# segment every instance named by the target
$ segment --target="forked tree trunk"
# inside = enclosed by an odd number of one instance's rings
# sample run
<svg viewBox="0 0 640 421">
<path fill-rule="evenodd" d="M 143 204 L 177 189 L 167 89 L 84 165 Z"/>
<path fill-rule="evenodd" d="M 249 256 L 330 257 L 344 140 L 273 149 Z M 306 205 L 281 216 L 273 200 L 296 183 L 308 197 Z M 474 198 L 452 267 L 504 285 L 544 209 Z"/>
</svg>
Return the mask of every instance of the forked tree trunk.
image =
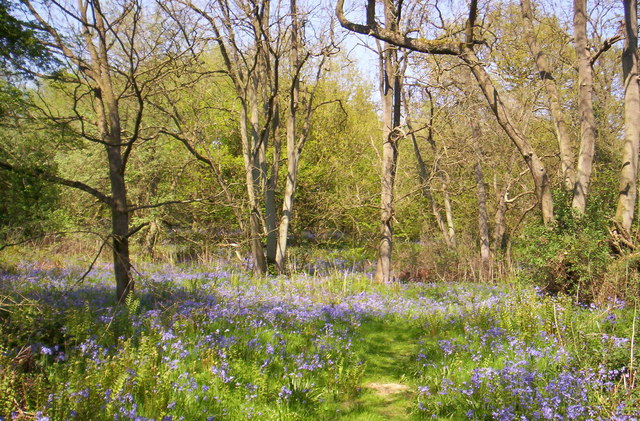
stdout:
<svg viewBox="0 0 640 421">
<path fill-rule="evenodd" d="M 574 0 L 574 38 L 576 53 L 578 60 L 579 107 L 581 126 L 581 137 L 577 168 L 577 176 L 573 192 L 572 208 L 579 214 L 584 214 L 588 195 L 594 156 L 596 131 L 592 97 L 593 79 L 586 27 L 588 18 L 587 13 L 586 0 Z"/>
<path fill-rule="evenodd" d="M 630 233 L 633 220 L 637 191 L 638 155 L 640 147 L 640 91 L 638 85 L 638 72 L 637 33 L 638 29 L 637 18 L 637 3 L 632 0 L 623 0 L 624 10 L 624 21 L 625 41 L 622 59 L 624 90 L 624 121 L 625 133 L 622 157 L 622 166 L 620 174 L 620 183 L 615 220 L 626 233 Z"/>
</svg>

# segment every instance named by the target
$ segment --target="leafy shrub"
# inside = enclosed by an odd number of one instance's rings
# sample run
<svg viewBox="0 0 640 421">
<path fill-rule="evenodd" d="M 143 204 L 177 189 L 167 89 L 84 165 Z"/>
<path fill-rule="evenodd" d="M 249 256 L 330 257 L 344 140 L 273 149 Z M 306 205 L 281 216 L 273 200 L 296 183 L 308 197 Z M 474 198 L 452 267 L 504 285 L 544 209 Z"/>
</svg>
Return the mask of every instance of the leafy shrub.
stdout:
<svg viewBox="0 0 640 421">
<path fill-rule="evenodd" d="M 551 228 L 544 227 L 541 223 L 531 223 L 516 242 L 514 253 L 516 264 L 521 270 L 521 276 L 551 294 L 564 293 L 574 295 L 579 299 L 592 300 L 593 284 L 603 278 L 611 259 L 607 243 L 607 223 L 602 206 L 597 197 L 592 198 L 587 214 L 579 218 L 571 209 L 568 194 L 557 194 L 556 205 L 557 224 Z"/>
</svg>

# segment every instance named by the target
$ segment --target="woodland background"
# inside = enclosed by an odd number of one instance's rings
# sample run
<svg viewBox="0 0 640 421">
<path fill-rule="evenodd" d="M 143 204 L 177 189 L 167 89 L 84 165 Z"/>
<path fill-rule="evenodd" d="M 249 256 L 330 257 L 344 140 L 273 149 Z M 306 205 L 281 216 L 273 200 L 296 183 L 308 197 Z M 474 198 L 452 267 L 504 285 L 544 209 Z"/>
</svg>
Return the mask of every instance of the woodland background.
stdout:
<svg viewBox="0 0 640 421">
<path fill-rule="evenodd" d="M 355 266 L 373 272 L 378 281 L 496 280 L 516 276 L 524 283 L 535 283 L 549 293 L 573 293 L 580 301 L 637 295 L 640 263 L 636 252 L 638 223 L 635 210 L 640 107 L 637 79 L 637 21 L 635 1 L 576 1 L 572 4 L 522 1 L 390 1 L 342 4 L 307 2 L 258 0 L 193 3 L 189 0 L 86 2 L 3 0 L 0 4 L 2 69 L 0 111 L 0 236 L 5 250 L 16 244 L 94 256 L 113 261 L 119 300 L 132 289 L 136 263 L 146 261 L 185 262 L 224 257 L 262 273 Z"/>
</svg>

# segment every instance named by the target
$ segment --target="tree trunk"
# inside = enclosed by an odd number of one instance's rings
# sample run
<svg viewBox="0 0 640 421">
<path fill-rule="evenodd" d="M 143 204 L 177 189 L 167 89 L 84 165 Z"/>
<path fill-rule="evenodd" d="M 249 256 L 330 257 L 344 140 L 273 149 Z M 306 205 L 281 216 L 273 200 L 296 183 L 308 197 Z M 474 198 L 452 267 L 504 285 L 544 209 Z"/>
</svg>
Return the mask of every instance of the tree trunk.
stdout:
<svg viewBox="0 0 640 421">
<path fill-rule="evenodd" d="M 640 114 L 640 90 L 638 86 L 638 72 L 637 33 L 638 29 L 637 18 L 637 5 L 635 1 L 629 0 L 623 0 L 625 19 L 624 29 L 625 33 L 625 41 L 622 59 L 624 90 L 624 122 L 625 132 L 617 207 L 615 219 L 626 233 L 630 233 L 633 220 L 635 203 L 637 192 L 636 182 L 638 174 L 638 155 L 640 148 L 640 122 L 638 118 Z"/>
<path fill-rule="evenodd" d="M 574 38 L 576 52 L 578 60 L 579 104 L 579 109 L 581 124 L 581 138 L 577 169 L 577 176 L 573 192 L 572 208 L 580 215 L 584 214 L 589 190 L 594 155 L 596 131 L 593 111 L 592 94 L 593 86 L 592 73 L 586 28 L 587 20 L 586 0 L 574 0 Z"/>
<path fill-rule="evenodd" d="M 535 185 L 536 194 L 542 214 L 543 223 L 547 226 L 552 226 L 555 222 L 553 210 L 553 201 L 550 182 L 544 165 L 524 136 L 515 127 L 507 110 L 484 67 L 480 62 L 471 46 L 465 45 L 462 49 L 461 57 L 469 66 L 499 124 L 516 147 L 527 164 Z"/>
<path fill-rule="evenodd" d="M 398 157 L 398 143 L 400 135 L 396 127 L 400 126 L 402 78 L 401 71 L 398 60 L 398 48 L 386 43 L 382 43 L 382 49 L 379 53 L 380 57 L 380 93 L 382 98 L 383 140 L 381 184 L 381 217 L 379 253 L 375 278 L 376 282 L 388 282 L 392 281 L 391 272 L 391 263 L 393 243 L 394 193 L 395 180 Z M 396 30 L 400 16 L 391 2 L 385 1 L 384 6 L 385 24 Z"/>
<path fill-rule="evenodd" d="M 119 303 L 123 302 L 134 289 L 134 284 L 131 278 L 131 267 L 129 251 L 129 216 L 125 177 L 125 164 L 122 154 L 123 146 L 118 102 L 113 89 L 110 72 L 106 31 L 106 27 L 103 16 L 100 11 L 100 7 L 97 3 L 93 6 L 99 10 L 95 15 L 95 28 L 99 35 L 99 43 L 94 45 L 87 30 L 85 36 L 96 71 L 96 81 L 98 85 L 94 102 L 96 106 L 98 130 L 105 145 L 109 169 L 109 176 L 112 198 L 111 212 L 112 216 L 112 241 L 114 265 L 114 272 L 116 280 L 116 297 Z M 85 21 L 89 22 L 85 15 Z"/>
<path fill-rule="evenodd" d="M 272 124 L 273 132 L 273 159 L 269 176 L 266 182 L 265 199 L 265 215 L 267 230 L 266 253 L 267 264 L 277 264 L 278 230 L 277 224 L 276 203 L 276 194 L 279 172 L 281 149 L 281 143 L 279 137 L 279 106 L 276 105 Z"/>
<path fill-rule="evenodd" d="M 497 204 L 494 219 L 493 245 L 495 253 L 501 252 L 504 253 L 506 249 L 507 241 L 506 216 L 507 206 L 508 183 L 503 189 L 499 190 L 497 189 L 497 182 L 494 178 L 494 185 L 497 197 Z"/>
<path fill-rule="evenodd" d="M 443 180 L 442 184 L 442 188 L 444 201 L 445 214 L 447 223 L 447 230 L 449 239 L 452 249 L 456 250 L 457 244 L 456 233 L 455 228 L 451 203 L 449 195 L 447 188 L 447 183 Z"/>
<path fill-rule="evenodd" d="M 576 181 L 576 177 L 574 165 L 574 154 L 571 145 L 571 139 L 568 128 L 560 102 L 560 97 L 555 80 L 552 75 L 548 60 L 546 55 L 539 47 L 533 24 L 533 12 L 531 6 L 530 0 L 521 0 L 522 15 L 523 17 L 526 41 L 532 54 L 535 59 L 538 72 L 548 97 L 549 109 L 552 117 L 558 143 L 561 163 L 561 167 L 564 187 L 568 191 L 573 191 Z"/>
<path fill-rule="evenodd" d="M 299 80 L 300 61 L 299 52 L 299 26 L 297 6 L 296 0 L 291 0 L 290 6 L 291 20 L 292 18 L 291 35 L 290 62 L 292 69 L 292 81 L 289 99 L 289 109 L 286 126 L 287 148 L 287 174 L 280 222 L 277 243 L 276 258 L 275 262 L 279 272 L 284 272 L 285 268 L 286 255 L 289 227 L 293 213 L 294 197 L 296 188 L 300 154 L 296 139 L 297 133 L 297 113 L 299 102 L 300 85 Z"/>
<path fill-rule="evenodd" d="M 484 270 L 488 266 L 490 255 L 490 246 L 489 227 L 487 209 L 487 197 L 486 188 L 483 177 L 482 164 L 482 155 L 480 147 L 478 143 L 480 140 L 480 131 L 478 127 L 474 127 L 474 133 L 473 146 L 475 150 L 476 160 L 474 167 L 474 171 L 476 180 L 478 207 L 478 229 L 480 244 L 480 255 Z"/>
<path fill-rule="evenodd" d="M 274 144 L 274 161 L 271 166 L 271 174 L 268 170 L 267 159 L 267 145 L 269 128 L 265 127 L 263 131 L 260 135 L 256 143 L 255 165 L 258 170 L 258 191 L 263 192 L 264 198 L 264 235 L 266 238 L 266 246 L 265 251 L 267 264 L 274 264 L 276 255 L 278 233 L 277 230 L 277 209 L 276 202 L 277 174 L 279 166 L 279 160 L 280 148 L 276 141 Z M 268 115 L 269 111 L 265 109 L 262 115 Z"/>
<path fill-rule="evenodd" d="M 284 193 L 282 213 L 280 220 L 278 242 L 276 257 L 276 264 L 280 273 L 284 272 L 285 268 L 289 228 L 293 213 L 294 198 L 297 182 L 297 178 L 299 155 L 296 153 L 289 153 L 288 172 Z"/>
<path fill-rule="evenodd" d="M 251 139 L 248 132 L 246 103 L 243 101 L 240 118 L 240 128 L 245 170 L 245 178 L 249 209 L 249 218 L 248 233 L 251 252 L 253 260 L 253 270 L 260 275 L 266 273 L 267 267 L 261 240 L 261 223 L 260 212 L 257 200 L 256 187 L 257 183 L 255 177 L 257 174 L 254 163 L 253 150 Z"/>
<path fill-rule="evenodd" d="M 397 143 L 398 138 L 394 130 L 394 119 L 392 114 L 394 110 L 393 92 L 387 81 L 387 77 L 393 77 L 393 72 L 388 69 L 391 65 L 389 61 L 390 52 L 385 52 L 386 58 L 383 77 L 384 81 L 383 96 L 383 146 L 381 184 L 381 218 L 379 252 L 375 280 L 379 282 L 391 282 L 391 260 L 393 240 L 394 194 L 394 186 L 398 154 Z"/>
<path fill-rule="evenodd" d="M 120 142 L 121 144 L 118 110 L 114 109 L 110 111 L 111 123 L 107 134 L 104 138 L 110 145 L 106 146 L 109 168 L 109 176 L 113 201 L 111 206 L 112 224 L 112 242 L 114 265 L 114 272 L 116 280 L 116 297 L 119 303 L 123 302 L 134 289 L 134 284 L 131 278 L 131 268 L 129 250 L 129 212 L 127 208 L 127 197 L 123 163 Z"/>
<path fill-rule="evenodd" d="M 131 268 L 129 252 L 129 241 L 128 237 L 129 227 L 129 216 L 126 207 L 126 194 L 124 181 L 122 177 L 117 177 L 117 180 L 111 179 L 114 204 L 112 211 L 112 228 L 114 268 L 117 289 L 116 294 L 118 302 L 123 302 L 134 289 L 134 283 L 131 277 Z"/>
</svg>

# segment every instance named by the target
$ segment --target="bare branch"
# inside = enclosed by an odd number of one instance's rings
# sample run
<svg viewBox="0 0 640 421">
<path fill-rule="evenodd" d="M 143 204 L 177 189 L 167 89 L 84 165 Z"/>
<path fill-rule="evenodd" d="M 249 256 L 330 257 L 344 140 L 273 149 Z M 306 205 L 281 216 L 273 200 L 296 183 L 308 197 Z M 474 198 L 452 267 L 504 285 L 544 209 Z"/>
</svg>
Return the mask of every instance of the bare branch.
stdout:
<svg viewBox="0 0 640 421">
<path fill-rule="evenodd" d="M 375 38 L 397 46 L 407 48 L 412 50 L 430 54 L 451 55 L 459 55 L 461 52 L 461 43 L 453 39 L 442 39 L 428 40 L 421 38 L 412 38 L 397 31 L 393 31 L 379 25 L 375 20 L 373 15 L 375 6 L 375 0 L 368 0 L 367 5 L 367 24 L 363 25 L 354 23 L 348 20 L 344 13 L 344 0 L 338 0 L 336 8 L 336 14 L 340 23 L 344 28 L 354 32 L 375 37 Z"/>
<path fill-rule="evenodd" d="M 160 207 L 172 204 L 183 204 L 201 202 L 206 201 L 203 199 L 189 199 L 187 200 L 172 200 L 153 204 L 137 206 L 135 207 L 131 207 L 127 209 L 128 212 L 132 212 L 143 209 L 148 209 Z M 139 227 L 136 231 L 141 228 L 143 227 Z"/>
<path fill-rule="evenodd" d="M 590 61 L 590 65 L 593 66 L 601 55 L 605 52 L 609 50 L 615 43 L 622 39 L 622 34 L 618 32 L 618 34 L 606 39 L 603 43 L 599 50 L 591 57 Z"/>
</svg>

